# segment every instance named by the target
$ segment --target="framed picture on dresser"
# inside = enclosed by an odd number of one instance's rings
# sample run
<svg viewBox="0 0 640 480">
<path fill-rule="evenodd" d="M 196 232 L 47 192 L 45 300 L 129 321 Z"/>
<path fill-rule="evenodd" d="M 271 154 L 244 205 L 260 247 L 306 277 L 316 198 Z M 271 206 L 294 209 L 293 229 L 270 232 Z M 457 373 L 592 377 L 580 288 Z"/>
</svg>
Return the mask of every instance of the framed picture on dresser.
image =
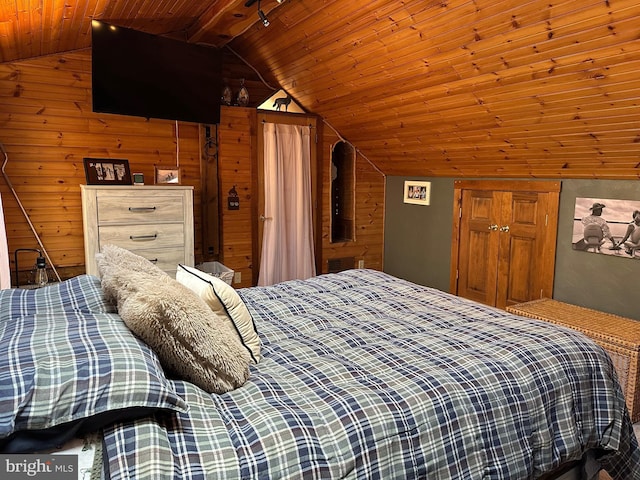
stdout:
<svg viewBox="0 0 640 480">
<path fill-rule="evenodd" d="M 176 185 L 180 184 L 180 167 L 171 167 L 155 166 L 155 184 L 160 185 L 167 184 L 172 185 Z"/>
<path fill-rule="evenodd" d="M 88 185 L 132 185 L 132 180 L 131 173 L 128 160 L 124 159 L 98 158 L 83 158 L 86 181 Z"/>
</svg>

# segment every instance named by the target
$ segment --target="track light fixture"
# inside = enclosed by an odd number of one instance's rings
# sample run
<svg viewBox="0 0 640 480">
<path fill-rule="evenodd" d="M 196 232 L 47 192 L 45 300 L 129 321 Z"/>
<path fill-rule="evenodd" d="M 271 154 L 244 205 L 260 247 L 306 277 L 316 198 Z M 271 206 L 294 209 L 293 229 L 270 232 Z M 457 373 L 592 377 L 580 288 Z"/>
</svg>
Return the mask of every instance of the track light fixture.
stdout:
<svg viewBox="0 0 640 480">
<path fill-rule="evenodd" d="M 260 4 L 260 0 L 258 0 L 258 15 L 264 26 L 267 27 L 271 24 L 270 23 L 264 12 L 261 9 Z"/>
<path fill-rule="evenodd" d="M 269 27 L 270 23 L 266 15 L 262 10 L 260 5 L 261 1 L 261 0 L 246 0 L 245 4 L 245 7 L 251 7 L 257 1 L 258 7 L 258 15 L 261 21 L 265 27 Z M 281 4 L 285 2 L 285 0 L 276 0 L 278 4 Z"/>
</svg>

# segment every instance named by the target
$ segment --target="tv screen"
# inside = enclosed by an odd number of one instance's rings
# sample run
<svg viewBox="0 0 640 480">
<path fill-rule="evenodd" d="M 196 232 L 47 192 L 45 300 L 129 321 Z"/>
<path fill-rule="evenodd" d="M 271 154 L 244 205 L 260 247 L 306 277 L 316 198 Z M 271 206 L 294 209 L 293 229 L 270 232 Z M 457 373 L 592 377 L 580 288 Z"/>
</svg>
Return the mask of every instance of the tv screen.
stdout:
<svg viewBox="0 0 640 480">
<path fill-rule="evenodd" d="M 222 55 L 219 49 L 182 42 L 97 21 L 92 21 L 92 108 L 94 112 L 118 114 L 210 124 L 220 123 L 220 101 L 222 86 Z"/>
</svg>

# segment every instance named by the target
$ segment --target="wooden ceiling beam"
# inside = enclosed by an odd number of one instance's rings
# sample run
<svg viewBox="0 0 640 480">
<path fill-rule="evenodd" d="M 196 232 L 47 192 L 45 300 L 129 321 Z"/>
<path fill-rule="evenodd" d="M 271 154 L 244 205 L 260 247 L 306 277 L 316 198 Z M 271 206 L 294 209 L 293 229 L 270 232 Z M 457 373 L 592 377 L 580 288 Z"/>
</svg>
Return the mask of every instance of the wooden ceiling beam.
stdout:
<svg viewBox="0 0 640 480">
<path fill-rule="evenodd" d="M 249 0 L 217 0 L 202 14 L 196 20 L 187 30 L 187 40 L 192 43 L 202 43 L 219 47 L 223 46 L 237 36 L 242 34 L 258 22 L 260 22 L 257 3 Z M 276 0 L 264 0 L 259 6 L 267 17 L 280 5 Z M 267 28 L 260 24 L 259 28 Z"/>
</svg>

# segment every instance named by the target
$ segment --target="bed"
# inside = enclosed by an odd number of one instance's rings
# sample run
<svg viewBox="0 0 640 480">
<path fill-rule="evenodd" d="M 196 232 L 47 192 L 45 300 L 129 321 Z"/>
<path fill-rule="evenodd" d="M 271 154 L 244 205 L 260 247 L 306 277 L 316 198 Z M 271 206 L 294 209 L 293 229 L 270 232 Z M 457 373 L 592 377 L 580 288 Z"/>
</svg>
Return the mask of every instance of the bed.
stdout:
<svg viewBox="0 0 640 480">
<path fill-rule="evenodd" d="M 640 479 L 640 451 L 612 365 L 605 351 L 580 333 L 542 322 L 517 316 L 373 270 L 359 269 L 237 291 L 260 338 L 260 360 L 250 364 L 248 380 L 225 393 L 209 393 L 164 367 L 155 352 L 126 326 L 97 277 L 84 275 L 38 290 L 6 290 L 0 292 L 0 447 L 3 453 L 44 451 L 78 436 L 100 433 L 105 479 L 342 479 L 507 479 L 554 478 L 571 467 L 594 472 L 603 467 L 615 480 Z"/>
</svg>

